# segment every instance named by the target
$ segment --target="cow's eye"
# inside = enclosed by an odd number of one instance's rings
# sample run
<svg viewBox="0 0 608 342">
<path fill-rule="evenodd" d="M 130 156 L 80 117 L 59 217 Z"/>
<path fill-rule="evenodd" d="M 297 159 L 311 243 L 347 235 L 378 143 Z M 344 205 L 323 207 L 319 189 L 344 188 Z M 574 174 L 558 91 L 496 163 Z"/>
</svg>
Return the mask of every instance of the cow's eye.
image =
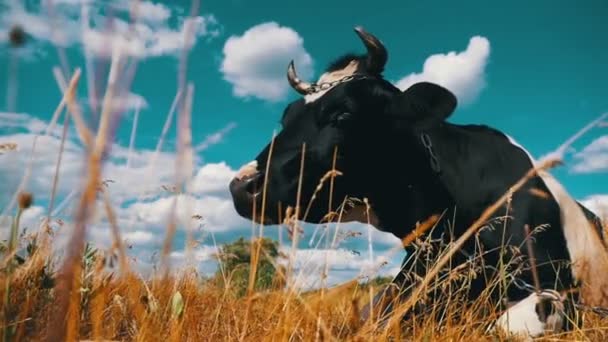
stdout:
<svg viewBox="0 0 608 342">
<path fill-rule="evenodd" d="M 349 112 L 342 112 L 337 115 L 334 118 L 332 123 L 335 125 L 342 125 L 352 117 L 352 114 Z"/>
</svg>

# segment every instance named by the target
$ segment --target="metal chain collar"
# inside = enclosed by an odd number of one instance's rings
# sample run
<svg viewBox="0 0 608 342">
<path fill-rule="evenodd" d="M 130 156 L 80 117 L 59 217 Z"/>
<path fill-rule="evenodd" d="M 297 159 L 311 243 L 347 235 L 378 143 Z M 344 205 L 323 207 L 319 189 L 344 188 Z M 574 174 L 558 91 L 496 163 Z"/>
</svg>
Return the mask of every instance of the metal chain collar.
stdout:
<svg viewBox="0 0 608 342">
<path fill-rule="evenodd" d="M 350 81 L 370 78 L 369 76 L 360 74 L 352 74 L 354 75 L 349 75 L 337 80 L 330 82 L 325 82 L 318 84 L 313 82 L 310 87 L 307 89 L 307 93 L 310 94 L 316 93 L 322 91 L 327 90 L 338 84 L 345 83 Z"/>
<path fill-rule="evenodd" d="M 437 173 L 441 172 L 440 166 L 438 158 L 434 152 L 431 139 L 427 133 L 422 133 L 420 134 L 421 140 L 429 155 L 430 159 L 430 165 L 433 171 Z"/>
</svg>

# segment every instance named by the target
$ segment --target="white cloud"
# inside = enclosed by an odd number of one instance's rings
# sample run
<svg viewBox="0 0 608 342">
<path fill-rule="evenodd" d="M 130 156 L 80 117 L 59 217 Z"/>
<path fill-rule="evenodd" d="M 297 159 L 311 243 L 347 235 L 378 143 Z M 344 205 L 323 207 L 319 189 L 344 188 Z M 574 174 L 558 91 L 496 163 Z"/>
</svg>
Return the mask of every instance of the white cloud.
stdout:
<svg viewBox="0 0 608 342">
<path fill-rule="evenodd" d="M 20 229 L 27 228 L 28 232 L 32 232 L 37 230 L 41 221 L 43 215 L 46 213 L 46 209 L 41 206 L 33 205 L 25 210 L 23 212 L 20 219 Z M 13 217 L 14 213 L 8 213 L 11 215 L 0 216 L 0 240 L 8 239 L 9 229 L 13 221 Z"/>
<path fill-rule="evenodd" d="M 115 0 L 106 2 L 111 5 L 113 9 L 118 9 L 124 11 L 132 10 L 136 12 L 138 19 L 153 22 L 163 22 L 170 18 L 171 14 L 170 8 L 163 4 L 145 0 L 132 1 L 128 0 Z M 82 5 L 92 5 L 96 2 L 93 0 L 54 0 L 53 2 L 55 6 L 65 5 L 66 8 L 75 7 Z"/>
<path fill-rule="evenodd" d="M 133 2 L 130 2 L 132 7 L 135 8 L 138 18 L 148 21 L 155 22 L 162 22 L 167 20 L 171 16 L 171 12 L 169 8 L 162 4 L 158 3 L 154 3 L 150 1 L 137 1 Z"/>
<path fill-rule="evenodd" d="M 445 54 L 437 54 L 429 56 L 424 63 L 423 69 L 421 73 L 413 73 L 404 77 L 397 82 L 396 86 L 402 90 L 404 90 L 415 83 L 423 81 L 433 82 L 445 87 L 455 94 L 460 104 L 468 104 L 474 101 L 479 95 L 485 86 L 485 69 L 490 52 L 490 44 L 487 38 L 479 36 L 475 36 L 470 39 L 466 50 L 459 52 L 452 51 Z"/>
<path fill-rule="evenodd" d="M 116 97 L 113 99 L 114 103 L 113 108 L 120 108 L 123 110 L 133 110 L 138 108 L 143 109 L 147 109 L 149 105 L 145 98 L 138 94 L 132 93 L 128 93 L 127 95 L 120 97 Z"/>
<path fill-rule="evenodd" d="M 608 171 L 608 135 L 604 135 L 596 139 L 580 151 L 574 154 L 575 164 L 571 167 L 571 171 L 575 173 L 585 173 L 604 172 Z"/>
<path fill-rule="evenodd" d="M 210 196 L 206 196 L 199 198 L 189 195 L 178 195 L 160 198 L 153 201 L 139 202 L 135 203 L 124 209 L 125 215 L 131 214 L 135 215 L 139 226 L 154 227 L 164 227 L 169 221 L 174 202 L 177 197 L 176 210 L 176 215 L 179 227 L 187 227 L 194 230 L 200 221 L 192 216 L 201 214 L 205 231 L 226 231 L 242 227 L 248 227 L 250 223 L 239 216 L 234 209 L 232 202 L 229 197 Z"/>
<path fill-rule="evenodd" d="M 10 130 L 15 129 L 24 129 L 27 131 L 35 133 L 40 133 L 46 130 L 46 123 L 40 119 L 32 117 L 24 113 L 0 112 L 0 126 L 4 129 Z"/>
<path fill-rule="evenodd" d="M 128 244 L 129 243 L 134 244 L 145 244 L 156 241 L 158 240 L 158 236 L 156 235 L 151 232 L 142 230 L 136 230 L 138 231 L 127 232 L 127 233 L 123 235 L 124 240 L 126 240 Z"/>
<path fill-rule="evenodd" d="M 132 92 L 121 96 L 117 95 L 113 97 L 111 105 L 113 111 L 131 111 L 135 110 L 139 107 L 140 110 L 144 110 L 150 107 L 146 99 L 141 95 Z M 82 103 L 85 103 L 89 105 L 95 105 L 97 110 L 99 111 L 103 109 L 103 99 L 98 99 L 94 102 L 88 98 L 83 98 L 79 101 Z"/>
<path fill-rule="evenodd" d="M 80 25 L 76 20 L 64 16 L 60 14 L 56 17 L 57 21 L 53 22 L 44 12 L 40 13 L 34 13 L 26 10 L 24 6 L 18 1 L 12 0 L 7 5 L 7 9 L 0 17 L 0 25 L 4 30 L 15 25 L 19 25 L 33 38 L 45 41 L 49 41 L 60 46 L 68 46 L 74 44 L 79 40 Z"/>
<path fill-rule="evenodd" d="M 580 201 L 583 205 L 600 217 L 600 219 L 605 220 L 608 224 L 608 194 L 599 194 L 593 195 L 587 197 Z"/>
<path fill-rule="evenodd" d="M 191 18 L 177 15 L 177 28 L 170 24 L 172 17 L 172 9 L 165 5 L 148 1 L 138 1 L 138 20 L 132 25 L 127 20 L 132 5 L 130 1 L 122 0 L 110 1 L 105 4 L 116 10 L 116 15 L 110 22 L 101 10 L 102 5 L 90 1 L 60 0 L 54 8 L 54 17 L 49 17 L 43 7 L 35 12 L 27 9 L 17 1 L 12 1 L 7 5 L 7 9 L 0 17 L 0 32 L 5 31 L 15 24 L 20 24 L 36 41 L 51 42 L 59 46 L 66 47 L 81 44 L 91 55 L 107 57 L 111 55 L 114 48 L 121 48 L 124 54 L 141 58 L 169 55 L 177 55 L 184 48 L 191 49 L 199 37 L 217 37 L 221 29 L 216 18 L 211 14 Z M 82 4 L 86 4 L 85 10 L 81 11 Z M 81 18 L 81 14 L 87 15 Z"/>
<path fill-rule="evenodd" d="M 102 178 L 107 181 L 109 193 L 116 206 L 128 205 L 119 209 L 119 218 L 128 221 L 132 217 L 129 208 L 142 215 L 147 223 L 165 224 L 162 216 L 166 214 L 172 199 L 171 187 L 174 181 L 175 154 L 170 152 L 159 152 L 154 166 L 149 164 L 155 152 L 152 150 L 140 149 L 133 150 L 130 156 L 131 166 L 125 165 L 129 155 L 128 148 L 114 143 L 108 159 L 104 165 Z M 192 202 L 195 213 L 203 215 L 205 224 L 211 229 L 227 230 L 241 223 L 229 199 L 228 184 L 231 175 L 235 173 L 225 162 L 215 164 L 209 163 L 201 167 L 197 173 L 192 175 L 191 181 L 193 190 L 197 197 L 189 196 L 185 204 L 180 203 L 178 207 L 182 216 L 186 215 L 184 205 Z M 20 132 L 5 134 L 0 137 L 0 144 L 9 143 L 16 145 L 16 149 L 0 154 L 0 174 L 2 178 L 0 185 L 0 207 L 4 207 L 15 192 L 30 161 L 33 142 L 36 135 L 29 130 L 42 131 L 46 128 L 47 123 L 24 114 L 10 113 L 1 113 L 0 120 L 0 131 L 15 130 Z M 57 157 L 62 139 L 55 135 L 39 135 L 32 165 L 27 190 L 44 199 L 48 199 L 51 192 Z M 84 168 L 85 151 L 79 143 L 74 142 L 75 134 L 71 129 L 65 143 L 57 190 L 55 206 L 73 190 L 79 188 Z M 194 161 L 199 164 L 200 158 Z M 139 200 L 147 200 L 135 204 Z"/>
<path fill-rule="evenodd" d="M 163 192 L 162 186 L 172 184 L 174 177 L 174 171 L 172 167 L 166 167 L 174 165 L 174 155 L 166 152 L 159 153 L 155 167 L 149 167 L 148 163 L 154 152 L 149 150 L 134 150 L 131 159 L 131 167 L 125 166 L 128 155 L 128 149 L 118 145 L 113 145 L 109 161 L 104 166 L 103 179 L 110 181 L 110 192 L 114 200 L 119 204 L 140 194 L 144 197 L 157 195 Z M 7 203 L 9 196 L 14 193 L 30 161 L 34 138 L 37 134 L 27 133 L 16 133 L 0 137 L 0 143 L 13 143 L 17 145 L 17 149 L 0 155 L 0 172 L 3 176 L 3 180 L 0 184 L 0 203 Z M 52 182 L 55 172 L 55 166 L 61 142 L 60 137 L 39 135 L 37 142 L 29 181 L 28 190 L 33 191 L 38 195 L 50 196 L 52 187 Z M 67 195 L 71 190 L 79 187 L 84 168 L 84 159 L 85 153 L 82 147 L 68 138 L 65 143 L 57 190 L 57 196 L 62 197 Z"/>
<path fill-rule="evenodd" d="M 149 164 L 154 154 L 154 150 L 140 149 L 133 150 L 130 156 L 130 166 L 127 167 L 126 162 L 129 157 L 129 153 L 128 148 L 118 145 L 113 145 L 111 153 L 110 162 L 104 166 L 104 177 L 114 182 L 109 189 L 113 198 L 120 202 L 133 198 L 134 194 L 140 194 L 145 198 L 151 196 L 155 196 L 163 192 L 163 186 L 170 186 L 174 181 L 174 176 L 175 154 L 167 152 L 159 152 L 154 165 Z"/>
<path fill-rule="evenodd" d="M 0 155 L 0 175 L 2 175 L 2 182 L 0 182 L 0 203 L 7 204 L 10 197 L 16 190 L 30 162 L 31 155 L 35 134 L 29 133 L 16 133 L 0 137 L 0 143 L 14 143 L 18 146 L 16 150 Z M 26 190 L 33 192 L 38 196 L 49 196 L 52 188 L 52 182 L 55 171 L 55 165 L 60 145 L 60 139 L 53 136 L 39 136 L 32 164 L 29 185 Z M 71 189 L 77 186 L 77 181 L 82 173 L 82 150 L 71 141 L 66 141 L 62 161 L 61 178 L 59 182 L 58 195 L 64 195 Z"/>
<path fill-rule="evenodd" d="M 147 150 L 134 150 L 131 156 L 131 167 L 127 167 L 128 148 L 115 143 L 104 166 L 102 178 L 109 181 L 108 189 L 122 238 L 129 248 L 126 253 L 137 260 L 136 269 L 142 272 L 150 271 L 152 267 L 151 258 L 154 251 L 158 252 L 165 236 L 167 221 L 175 195 L 169 191 L 163 189 L 163 185 L 170 187 L 174 179 L 175 154 L 171 152 L 159 152 L 154 168 L 147 165 L 155 151 Z M 192 183 L 197 191 L 196 195 L 179 195 L 177 204 L 178 230 L 175 241 L 179 245 L 185 234 L 184 228 L 190 227 L 198 240 L 198 234 L 216 233 L 229 234 L 250 228 L 250 222 L 240 218 L 234 209 L 228 191 L 229 175 L 236 173 L 225 163 L 200 165 L 200 159 L 195 159 L 199 169 L 192 177 Z M 4 208 L 20 182 L 29 162 L 33 139 L 37 135 L 31 131 L 40 132 L 46 130 L 47 122 L 20 113 L 3 113 L 0 117 L 0 144 L 11 141 L 17 145 L 17 149 L 8 151 L 0 156 L 0 208 Z M 41 218 L 46 214 L 61 137 L 55 135 L 39 136 L 34 162 L 26 189 L 34 194 L 34 206 L 24 212 L 21 228 L 28 227 L 29 232 L 38 229 Z M 73 190 L 78 190 L 81 186 L 84 157 L 85 153 L 81 145 L 75 141 L 75 133 L 70 129 L 63 156 L 55 205 L 55 210 Z M 101 198 L 96 204 L 95 214 L 87 226 L 87 239 L 97 248 L 110 248 L 113 238 Z M 62 220 L 60 225 L 56 219 L 52 222 L 55 232 L 53 248 L 60 255 L 69 245 L 69 238 L 73 230 L 71 219 L 78 197 L 77 193 L 61 213 L 53 218 Z M 195 265 L 207 274 L 214 273 L 216 262 L 208 260 L 213 248 L 202 245 L 194 250 L 194 258 L 201 262 Z M 4 238 L 8 233 L 14 209 L 0 217 L 0 235 Z M 183 266 L 179 250 L 172 257 L 176 267 Z M 201 215 L 202 219 L 197 218 L 192 215 Z"/>
<path fill-rule="evenodd" d="M 363 279 L 367 277 L 374 278 L 378 276 L 393 276 L 397 273 L 399 264 L 401 263 L 400 254 L 396 253 L 391 255 L 377 254 L 371 261 L 367 252 L 357 253 L 353 251 L 345 249 L 325 249 L 314 248 L 310 249 L 298 249 L 293 260 L 293 266 L 296 286 L 301 289 L 309 289 L 319 287 L 322 283 L 321 275 L 327 264 L 328 274 L 327 285 L 332 286 L 339 283 L 355 279 Z M 285 255 L 290 256 L 290 247 L 284 247 L 280 249 Z M 279 262 L 285 266 L 289 262 L 288 259 L 284 259 Z"/>
<path fill-rule="evenodd" d="M 326 225 L 314 225 L 306 223 L 301 223 L 305 228 L 313 232 L 308 243 L 309 246 L 314 246 L 325 242 L 319 242 L 326 237 L 319 232 L 328 227 L 330 231 L 334 230 L 329 234 L 334 234 L 336 227 L 338 230 L 338 236 L 341 237 L 350 236 L 356 234 L 364 239 L 370 239 L 376 244 L 380 244 L 392 247 L 401 246 L 402 244 L 401 240 L 391 233 L 382 231 L 370 225 L 357 222 L 342 222 Z M 336 243 L 339 244 L 341 240 L 337 239 Z"/>
<path fill-rule="evenodd" d="M 381 264 L 387 260 L 381 256 L 376 258 L 375 262 L 371 262 L 367 258 L 352 251 L 343 249 L 300 249 L 296 251 L 294 268 L 301 269 L 307 267 L 320 268 L 324 267 L 326 260 L 330 268 L 335 269 L 355 270 L 358 271 L 363 268 Z M 285 253 L 289 253 L 289 251 L 285 251 Z"/>
<path fill-rule="evenodd" d="M 172 272 L 178 273 L 185 268 L 183 266 L 188 266 L 196 268 L 200 273 L 207 276 L 211 276 L 218 271 L 218 262 L 214 256 L 218 251 L 215 246 L 205 245 L 201 245 L 190 251 L 190 255 L 183 250 L 175 251 L 170 254 L 170 261 Z"/>
<path fill-rule="evenodd" d="M 282 26 L 274 22 L 267 22 L 252 27 L 246 31 L 241 36 L 233 35 L 226 42 L 223 49 L 224 57 L 221 68 L 225 80 L 233 84 L 233 92 L 235 96 L 247 98 L 254 97 L 269 101 L 279 101 L 287 95 L 290 88 L 286 79 L 286 72 L 289 61 L 293 59 L 297 67 L 300 77 L 307 78 L 312 75 L 313 60 L 305 49 L 302 37 L 291 28 Z"/>
<path fill-rule="evenodd" d="M 110 31 L 87 28 L 83 34 L 83 40 L 86 50 L 97 56 L 110 57 L 114 48 L 119 48 L 124 54 L 141 58 L 180 54 L 183 48 L 190 49 L 194 45 L 198 37 L 219 35 L 218 28 L 213 28 L 218 24 L 216 18 L 212 15 L 183 19 L 178 29 L 171 29 L 167 25 L 159 26 L 152 26 L 146 23 L 137 23 L 132 25 L 120 19 L 114 19 L 113 27 Z M 129 33 L 132 28 L 135 34 Z"/>
<path fill-rule="evenodd" d="M 229 182 L 236 173 L 236 171 L 231 168 L 224 162 L 219 162 L 221 163 L 207 164 L 200 168 L 194 178 L 192 183 L 192 187 L 191 191 L 196 194 L 225 192 L 227 191 Z"/>
<path fill-rule="evenodd" d="M 207 245 L 203 245 L 195 248 L 192 252 L 193 258 L 198 262 L 212 261 L 215 260 L 215 256 L 218 252 L 218 248 L 214 246 Z M 172 259 L 181 261 L 185 260 L 186 256 L 186 252 L 182 250 L 178 251 L 173 251 L 170 255 Z"/>
</svg>

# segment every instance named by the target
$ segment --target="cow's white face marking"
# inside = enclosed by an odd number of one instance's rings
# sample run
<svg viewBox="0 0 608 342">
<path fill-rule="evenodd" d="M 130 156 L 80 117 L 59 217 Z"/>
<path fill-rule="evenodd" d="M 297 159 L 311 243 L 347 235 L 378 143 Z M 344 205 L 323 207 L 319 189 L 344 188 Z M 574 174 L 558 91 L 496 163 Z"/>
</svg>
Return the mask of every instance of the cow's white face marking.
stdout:
<svg viewBox="0 0 608 342">
<path fill-rule="evenodd" d="M 359 65 L 358 61 L 354 60 L 348 64 L 345 68 L 327 73 L 322 74 L 317 83 L 318 84 L 336 81 L 348 76 L 355 74 Z M 328 91 L 334 87 L 329 88 L 312 94 L 304 95 L 305 103 L 311 103 L 322 97 Z"/>
<path fill-rule="evenodd" d="M 539 294 L 533 293 L 524 299 L 512 306 L 502 314 L 488 330 L 491 331 L 501 330 L 510 334 L 522 336 L 528 341 L 546 332 L 559 332 L 563 330 L 565 325 L 564 306 L 558 294 L 553 293 L 553 291 L 543 291 Z M 552 312 L 546 312 L 546 322 L 542 322 L 537 312 L 537 306 L 544 300 L 552 300 L 552 305 L 557 309 Z"/>
<path fill-rule="evenodd" d="M 237 172 L 235 176 L 236 179 L 242 180 L 242 179 L 255 174 L 258 173 L 258 168 L 257 170 L 258 165 L 257 161 L 254 160 L 242 166 Z"/>
<path fill-rule="evenodd" d="M 585 285 L 585 294 L 590 297 L 586 299 L 597 305 L 603 305 L 608 304 L 608 299 L 601 293 L 601 289 L 608 284 L 608 253 L 594 228 L 588 220 L 580 207 L 561 184 L 548 172 L 544 170 L 537 172 L 557 202 L 560 208 L 563 231 L 572 264 L 572 275 L 578 281 L 582 281 Z M 525 152 L 529 157 L 533 165 L 538 164 L 530 153 L 512 138 L 508 137 L 511 143 Z"/>
</svg>

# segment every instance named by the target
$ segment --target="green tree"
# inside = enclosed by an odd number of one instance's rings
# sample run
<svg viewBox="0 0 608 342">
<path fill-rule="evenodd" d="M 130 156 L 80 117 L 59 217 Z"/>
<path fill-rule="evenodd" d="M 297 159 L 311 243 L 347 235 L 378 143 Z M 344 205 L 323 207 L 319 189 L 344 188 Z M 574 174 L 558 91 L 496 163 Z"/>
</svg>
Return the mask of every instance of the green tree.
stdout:
<svg viewBox="0 0 608 342">
<path fill-rule="evenodd" d="M 252 241 L 247 241 L 242 237 L 235 241 L 222 245 L 217 257 L 222 264 L 223 271 L 231 287 L 239 297 L 244 295 L 248 288 L 251 269 L 252 247 Z M 272 288 L 275 278 L 276 270 L 274 264 L 276 264 L 279 256 L 278 243 L 268 238 L 261 239 L 260 252 L 257 261 L 257 267 L 254 288 L 256 291 L 269 289 Z M 221 269 L 216 270 L 216 278 L 222 282 L 224 281 Z"/>
</svg>

